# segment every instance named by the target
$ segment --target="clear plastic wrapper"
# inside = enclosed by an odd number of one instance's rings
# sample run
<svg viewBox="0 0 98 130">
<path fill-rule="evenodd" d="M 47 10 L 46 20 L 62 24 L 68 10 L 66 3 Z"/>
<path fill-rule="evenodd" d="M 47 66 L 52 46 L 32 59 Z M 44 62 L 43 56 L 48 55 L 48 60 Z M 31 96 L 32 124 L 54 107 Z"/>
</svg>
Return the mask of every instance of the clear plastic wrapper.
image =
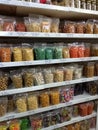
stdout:
<svg viewBox="0 0 98 130">
<path fill-rule="evenodd" d="M 6 17 L 4 18 L 3 19 L 3 31 L 15 31 L 15 23 L 16 23 L 14 18 Z"/>
<path fill-rule="evenodd" d="M 14 103 L 14 99 L 13 96 L 8 96 L 8 103 L 7 108 L 7 112 L 13 112 L 15 109 Z"/>
<path fill-rule="evenodd" d="M 74 1 L 75 5 L 75 8 L 80 8 L 81 6 L 81 0 L 76 0 Z"/>
<path fill-rule="evenodd" d="M 36 16 L 32 17 L 25 17 L 24 20 L 27 31 L 28 32 L 41 32 L 41 22 L 38 16 L 34 17 Z"/>
<path fill-rule="evenodd" d="M 68 130 L 75 130 L 74 126 L 73 125 L 69 125 L 67 126 Z"/>
<path fill-rule="evenodd" d="M 76 43 L 72 43 L 74 44 L 69 44 L 70 56 L 70 58 L 78 58 L 78 44 Z"/>
<path fill-rule="evenodd" d="M 53 111 L 51 114 L 51 125 L 55 125 L 59 123 L 61 123 L 61 118 L 59 110 L 55 110 L 57 111 Z"/>
<path fill-rule="evenodd" d="M 79 66 L 75 67 L 73 74 L 74 79 L 78 79 L 82 78 L 83 72 L 83 66 Z"/>
<path fill-rule="evenodd" d="M 52 105 L 55 105 L 60 103 L 60 94 L 58 89 L 54 89 L 56 90 L 52 89 L 50 92 L 50 101 Z"/>
<path fill-rule="evenodd" d="M 84 53 L 84 57 L 90 57 L 91 55 L 91 50 L 90 45 L 91 44 L 87 43 L 85 45 Z"/>
<path fill-rule="evenodd" d="M 14 120 L 10 121 L 9 126 L 9 130 L 16 130 L 14 129 L 20 130 L 20 121 L 16 119 L 17 120 Z"/>
<path fill-rule="evenodd" d="M 48 92 L 44 91 L 40 93 L 39 98 L 40 106 L 42 107 L 46 107 L 50 105 L 50 101 L 49 92 L 47 91 Z"/>
<path fill-rule="evenodd" d="M 31 116 L 30 119 L 32 130 L 40 130 L 42 127 L 42 116 L 40 115 L 34 115 L 36 116 Z"/>
<path fill-rule="evenodd" d="M 84 57 L 84 52 L 85 48 L 84 43 L 82 43 L 78 45 L 78 56 L 79 58 Z"/>
<path fill-rule="evenodd" d="M 7 105 L 8 101 L 7 97 L 1 97 L 0 100 L 0 117 L 4 116 L 6 114 L 7 110 Z"/>
<path fill-rule="evenodd" d="M 51 32 L 55 33 L 59 33 L 59 26 L 60 20 L 57 18 L 52 18 L 51 28 Z"/>
<path fill-rule="evenodd" d="M 51 83 L 55 82 L 54 81 L 54 76 L 52 70 L 53 69 L 47 69 L 49 68 L 45 69 L 44 70 L 44 76 L 45 82 L 46 84 Z"/>
<path fill-rule="evenodd" d="M 15 46 L 17 47 L 13 47 L 12 51 L 13 57 L 13 61 L 22 61 L 23 60 L 22 55 L 22 50 L 21 46 Z"/>
<path fill-rule="evenodd" d="M 27 97 L 28 110 L 33 110 L 38 108 L 38 93 L 29 93 Z"/>
<path fill-rule="evenodd" d="M 42 120 L 43 124 L 43 128 L 51 126 L 51 114 L 50 113 L 46 113 L 42 115 L 42 116 L 43 122 Z"/>
<path fill-rule="evenodd" d="M 86 105 L 88 105 L 88 115 L 92 114 L 94 109 L 94 102 L 90 102 Z"/>
<path fill-rule="evenodd" d="M 53 47 L 49 46 L 50 47 L 46 47 L 45 52 L 45 59 L 53 59 Z M 52 44 L 52 46 L 53 46 L 53 45 Z"/>
<path fill-rule="evenodd" d="M 94 34 L 98 34 L 98 20 L 97 20 L 95 21 L 94 22 Z"/>
<path fill-rule="evenodd" d="M 82 104 L 80 104 L 79 107 L 79 112 L 80 116 L 87 116 L 88 114 L 88 107 L 86 103 Z"/>
<path fill-rule="evenodd" d="M 24 83 L 25 87 L 30 87 L 34 86 L 33 71 L 33 69 L 29 69 L 27 70 L 23 70 L 23 75 Z"/>
<path fill-rule="evenodd" d="M 13 87 L 18 88 L 22 88 L 23 87 L 23 83 L 22 74 L 21 70 L 12 70 L 14 71 L 10 71 L 10 76 L 12 81 Z"/>
<path fill-rule="evenodd" d="M 63 33 L 75 33 L 75 23 L 70 21 L 65 21 L 63 29 Z"/>
<path fill-rule="evenodd" d="M 80 130 L 80 123 L 76 123 L 74 127 L 75 127 L 75 130 Z"/>
<path fill-rule="evenodd" d="M 8 124 L 5 122 L 1 122 L 0 125 L 0 130 L 7 130 L 8 128 Z"/>
<path fill-rule="evenodd" d="M 25 118 L 21 119 L 20 123 L 21 121 L 20 128 L 22 130 L 28 130 L 29 128 L 29 122 L 28 118 Z"/>
<path fill-rule="evenodd" d="M 0 31 L 3 31 L 3 20 L 1 15 L 0 18 Z"/>
<path fill-rule="evenodd" d="M 79 116 L 79 109 L 78 105 L 74 105 L 73 107 L 72 116 L 75 117 Z"/>
<path fill-rule="evenodd" d="M 58 46 L 57 44 L 57 47 L 54 47 L 54 59 L 62 59 L 63 55 L 62 54 L 62 48 L 63 50 L 62 46 Z"/>
<path fill-rule="evenodd" d="M 60 114 L 61 112 L 61 122 L 63 122 L 71 120 L 72 114 L 72 108 L 70 107 L 65 107 L 67 108 L 62 108 Z"/>
<path fill-rule="evenodd" d="M 57 5 L 62 6 L 64 6 L 64 0 L 57 0 Z"/>
<path fill-rule="evenodd" d="M 27 104 L 26 95 L 25 94 L 22 94 L 15 96 L 15 103 L 17 110 L 18 113 L 25 112 L 27 111 Z"/>
<path fill-rule="evenodd" d="M 81 34 L 85 33 L 85 23 L 83 22 L 78 22 L 80 23 L 76 23 L 76 33 L 83 33 Z"/>
<path fill-rule="evenodd" d="M 93 34 L 94 24 L 94 23 L 92 20 L 88 20 L 85 25 L 85 33 L 88 34 Z"/>
<path fill-rule="evenodd" d="M 63 82 L 64 80 L 64 72 L 63 68 L 56 68 L 54 71 L 54 82 Z"/>
<path fill-rule="evenodd" d="M 86 1 L 85 0 L 81 0 L 81 7 L 82 9 L 86 9 Z"/>
<path fill-rule="evenodd" d="M 7 46 L 4 44 L 3 44 L 0 49 L 0 52 L 1 56 L 0 54 L 1 62 L 11 62 L 11 46 L 9 46 L 11 45 Z"/>
<path fill-rule="evenodd" d="M 93 77 L 94 75 L 94 70 L 95 66 L 94 68 L 94 62 L 90 62 L 85 66 L 84 67 L 84 75 L 87 77 Z"/>
<path fill-rule="evenodd" d="M 74 96 L 80 95 L 83 94 L 84 91 L 83 84 L 76 84 L 74 87 Z"/>
<path fill-rule="evenodd" d="M 91 44 L 91 55 L 94 56 L 98 56 L 98 45 L 97 44 L 93 44 L 92 46 Z"/>
<path fill-rule="evenodd" d="M 70 54 L 69 49 L 67 46 L 64 46 L 62 51 L 63 55 L 63 58 L 70 58 Z"/>
<path fill-rule="evenodd" d="M 96 128 L 96 117 L 94 117 L 89 120 L 90 124 L 90 128 Z"/>
<path fill-rule="evenodd" d="M 42 71 L 40 70 L 37 71 L 36 70 L 33 76 L 34 80 L 34 84 L 37 85 L 41 85 L 45 84 L 44 76 Z"/>
<path fill-rule="evenodd" d="M 64 69 L 64 81 L 68 80 L 72 80 L 73 78 L 74 67 L 72 66 L 66 66 Z"/>
<path fill-rule="evenodd" d="M 42 46 L 35 46 L 34 49 L 35 60 L 45 60 L 45 44 L 42 44 Z"/>
<path fill-rule="evenodd" d="M 9 74 L 5 72 L 2 72 L 1 70 L 0 75 L 0 91 L 5 90 L 7 90 L 9 86 L 8 85 L 9 78 Z"/>
<path fill-rule="evenodd" d="M 41 20 L 41 32 L 48 33 L 52 32 L 51 31 L 51 19 L 47 17 L 44 17 L 44 16 L 40 18 Z"/>
<path fill-rule="evenodd" d="M 95 65 L 95 75 L 98 76 L 98 62 L 96 62 Z"/>
<path fill-rule="evenodd" d="M 21 32 L 25 32 L 26 30 L 26 29 L 23 19 L 16 18 L 16 21 L 15 30 Z"/>
<path fill-rule="evenodd" d="M 86 9 L 91 10 L 91 0 L 87 0 L 86 5 Z"/>
<path fill-rule="evenodd" d="M 29 44 L 24 44 L 26 43 L 22 44 L 22 53 L 23 61 L 30 61 L 34 60 L 34 56 L 32 46 Z"/>
</svg>

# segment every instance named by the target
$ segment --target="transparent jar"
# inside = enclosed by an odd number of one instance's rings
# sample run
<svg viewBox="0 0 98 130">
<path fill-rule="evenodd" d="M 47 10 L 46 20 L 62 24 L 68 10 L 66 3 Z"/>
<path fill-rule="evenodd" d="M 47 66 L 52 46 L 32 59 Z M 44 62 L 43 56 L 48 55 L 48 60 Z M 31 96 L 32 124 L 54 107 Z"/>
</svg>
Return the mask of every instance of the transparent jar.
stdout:
<svg viewBox="0 0 98 130">
<path fill-rule="evenodd" d="M 86 9 L 86 1 L 85 0 L 81 0 L 81 7 L 82 9 Z"/>
<path fill-rule="evenodd" d="M 91 0 L 87 0 L 86 7 L 86 9 L 91 10 Z"/>
</svg>

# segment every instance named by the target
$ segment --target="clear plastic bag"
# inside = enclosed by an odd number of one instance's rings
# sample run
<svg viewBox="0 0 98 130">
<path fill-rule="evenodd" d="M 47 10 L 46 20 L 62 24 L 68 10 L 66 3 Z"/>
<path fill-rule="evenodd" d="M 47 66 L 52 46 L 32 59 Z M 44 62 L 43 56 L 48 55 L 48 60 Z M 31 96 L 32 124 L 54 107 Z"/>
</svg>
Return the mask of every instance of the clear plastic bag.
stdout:
<svg viewBox="0 0 98 130">
<path fill-rule="evenodd" d="M 69 46 L 70 54 L 70 58 L 78 58 L 78 43 L 75 43 L 67 45 Z"/>
<path fill-rule="evenodd" d="M 45 59 L 53 59 L 53 50 L 54 50 L 52 46 L 54 45 L 48 45 L 45 49 Z"/>
<path fill-rule="evenodd" d="M 94 24 L 95 23 L 91 20 L 89 20 L 86 22 L 85 29 L 85 33 L 88 34 L 93 34 Z"/>
<path fill-rule="evenodd" d="M 49 92 L 48 91 L 46 92 L 47 91 L 42 91 L 39 96 L 40 106 L 42 107 L 46 107 L 50 105 L 50 103 Z"/>
<path fill-rule="evenodd" d="M 23 70 L 23 75 L 24 83 L 25 87 L 30 87 L 34 86 L 33 71 L 33 69 L 26 69 L 28 70 Z"/>
<path fill-rule="evenodd" d="M 0 91 L 5 90 L 7 90 L 9 86 L 8 85 L 9 78 L 9 74 L 5 72 L 2 72 L 1 70 L 0 75 Z"/>
<path fill-rule="evenodd" d="M 7 108 L 7 112 L 13 112 L 15 109 L 14 103 L 14 99 L 13 96 L 8 96 L 8 103 Z"/>
<path fill-rule="evenodd" d="M 7 97 L 1 97 L 0 100 L 0 117 L 4 116 L 7 112 L 7 103 L 8 101 Z"/>
<path fill-rule="evenodd" d="M 18 113 L 22 112 L 26 112 L 27 110 L 27 104 L 26 95 L 25 94 L 21 94 L 16 96 L 15 97 L 15 103 L 17 110 L 17 112 L 20 112 Z"/>
<path fill-rule="evenodd" d="M 60 94 L 58 89 L 54 89 L 56 90 L 52 89 L 50 92 L 50 101 L 52 105 L 55 105 L 60 103 Z"/>
<path fill-rule="evenodd" d="M 13 86 L 16 88 L 22 88 L 23 87 L 23 83 L 22 74 L 21 70 L 12 70 L 14 71 L 10 71 L 10 74 Z"/>
<path fill-rule="evenodd" d="M 60 20 L 57 18 L 52 18 L 51 28 L 51 32 L 58 33 L 59 33 L 59 26 Z"/>
<path fill-rule="evenodd" d="M 43 124 L 43 128 L 49 127 L 51 124 L 51 114 L 50 113 L 46 113 L 42 115 L 43 122 L 42 120 Z"/>
<path fill-rule="evenodd" d="M 94 23 L 94 34 L 98 34 L 98 20 L 95 20 Z"/>
<path fill-rule="evenodd" d="M 22 61 L 23 60 L 22 55 L 22 50 L 21 46 L 15 46 L 17 47 L 13 47 L 12 51 L 13 57 L 13 61 Z"/>
<path fill-rule="evenodd" d="M 32 46 L 29 44 L 24 43 L 23 45 L 22 43 L 22 53 L 23 61 L 30 61 L 34 60 L 34 56 Z"/>
<path fill-rule="evenodd" d="M 81 34 L 85 33 L 85 22 L 78 22 L 80 23 L 76 23 L 76 33 L 83 33 Z"/>
<path fill-rule="evenodd" d="M 56 43 L 54 47 L 54 59 L 62 59 L 63 55 L 62 50 L 63 50 L 63 46 L 62 43 Z"/>
<path fill-rule="evenodd" d="M 70 54 L 69 49 L 67 46 L 64 46 L 62 51 L 63 55 L 63 58 L 70 58 Z"/>
<path fill-rule="evenodd" d="M 74 67 L 72 66 L 68 66 L 64 68 L 64 81 L 68 80 L 72 80 L 73 78 Z"/>
<path fill-rule="evenodd" d="M 47 17 L 43 17 L 39 18 L 41 19 L 41 32 L 48 33 L 52 32 L 51 31 L 51 19 Z"/>
<path fill-rule="evenodd" d="M 15 23 L 16 23 L 14 18 L 6 17 L 4 18 L 3 19 L 3 31 L 15 31 Z"/>
<path fill-rule="evenodd" d="M 12 119 L 9 123 L 9 130 L 11 130 L 15 129 L 20 130 L 20 121 L 17 119 L 13 120 Z"/>
<path fill-rule="evenodd" d="M 27 97 L 28 110 L 33 110 L 38 108 L 38 93 L 29 93 Z"/>
<path fill-rule="evenodd" d="M 64 72 L 63 68 L 56 68 L 54 71 L 54 82 L 63 82 L 64 80 Z"/>
<path fill-rule="evenodd" d="M 11 62 L 11 46 L 9 45 L 10 46 L 3 44 L 0 49 L 0 52 L 1 56 L 0 54 L 1 62 Z"/>
<path fill-rule="evenodd" d="M 70 21 L 65 21 L 63 29 L 63 33 L 75 33 L 75 23 Z"/>
<path fill-rule="evenodd" d="M 16 18 L 16 21 L 15 30 L 21 32 L 25 32 L 26 30 L 26 29 L 23 19 Z"/>
</svg>

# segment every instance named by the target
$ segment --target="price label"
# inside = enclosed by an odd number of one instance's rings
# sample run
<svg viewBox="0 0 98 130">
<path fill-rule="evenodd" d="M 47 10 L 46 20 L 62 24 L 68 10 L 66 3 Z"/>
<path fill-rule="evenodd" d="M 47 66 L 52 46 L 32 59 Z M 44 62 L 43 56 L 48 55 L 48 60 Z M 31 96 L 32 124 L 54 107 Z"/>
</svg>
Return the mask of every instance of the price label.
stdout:
<svg viewBox="0 0 98 130">
<path fill-rule="evenodd" d="M 51 62 L 51 60 L 45 60 L 45 64 L 50 64 Z"/>
<path fill-rule="evenodd" d="M 67 107 L 68 106 L 73 105 L 73 103 L 71 102 L 66 102 Z"/>
<path fill-rule="evenodd" d="M 71 82 L 72 81 L 65 81 L 65 85 L 69 85 Z"/>
<path fill-rule="evenodd" d="M 7 93 L 6 91 L 7 90 L 3 91 L 0 93 L 0 95 L 4 96 L 5 95 L 9 95 L 8 91 Z"/>
</svg>

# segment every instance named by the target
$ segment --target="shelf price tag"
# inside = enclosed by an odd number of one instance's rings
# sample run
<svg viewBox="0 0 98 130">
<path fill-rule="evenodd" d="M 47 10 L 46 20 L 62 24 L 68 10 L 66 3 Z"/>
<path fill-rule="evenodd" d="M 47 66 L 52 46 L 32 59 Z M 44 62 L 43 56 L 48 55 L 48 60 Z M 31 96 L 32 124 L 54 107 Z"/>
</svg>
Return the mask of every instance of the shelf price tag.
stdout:
<svg viewBox="0 0 98 130">
<path fill-rule="evenodd" d="M 50 64 L 51 62 L 51 60 L 45 60 L 45 64 Z"/>
<path fill-rule="evenodd" d="M 68 106 L 73 105 L 73 103 L 71 102 L 66 102 L 67 107 Z"/>
<path fill-rule="evenodd" d="M 15 115 L 11 115 L 11 116 L 6 117 L 6 120 L 10 120 L 15 118 Z"/>
<path fill-rule="evenodd" d="M 65 85 L 69 85 L 71 82 L 72 81 L 65 81 Z"/>
</svg>

